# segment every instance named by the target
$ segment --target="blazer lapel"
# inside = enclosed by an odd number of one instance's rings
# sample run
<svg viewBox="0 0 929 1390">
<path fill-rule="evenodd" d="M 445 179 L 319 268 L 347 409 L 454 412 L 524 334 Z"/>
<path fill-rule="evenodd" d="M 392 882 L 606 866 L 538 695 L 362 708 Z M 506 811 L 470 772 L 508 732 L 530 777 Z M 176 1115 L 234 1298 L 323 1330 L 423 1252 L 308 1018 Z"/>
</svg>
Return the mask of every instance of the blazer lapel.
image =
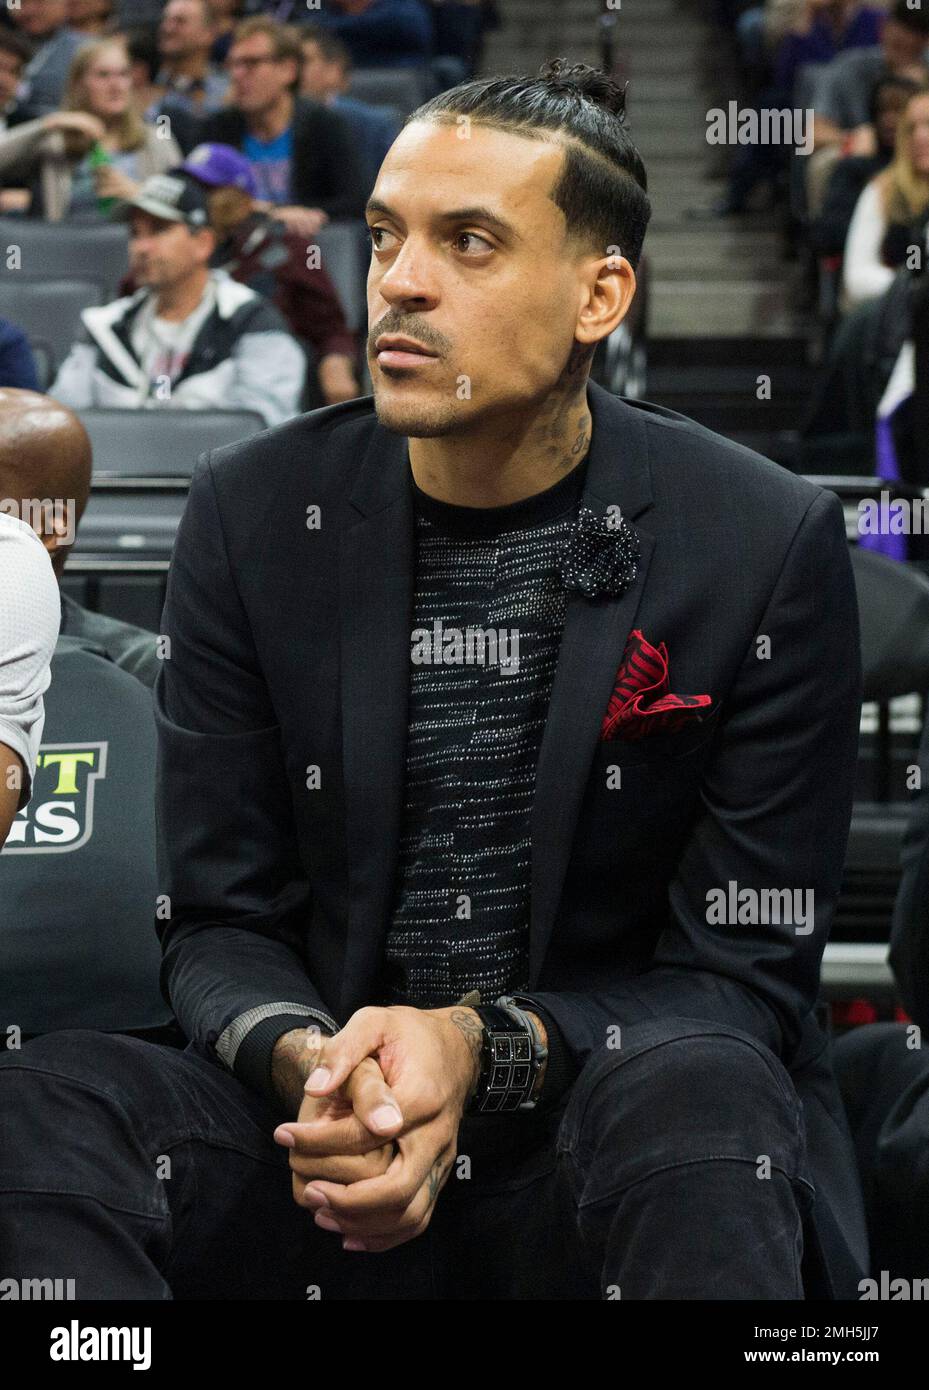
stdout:
<svg viewBox="0 0 929 1390">
<path fill-rule="evenodd" d="M 348 933 L 341 1005 L 343 1018 L 369 1000 L 380 948 L 392 903 L 405 775 L 413 595 L 413 514 L 406 438 L 375 427 L 348 503 L 358 516 L 340 536 L 340 594 L 341 700 L 344 788 L 346 807 L 348 871 Z"/>
<path fill-rule="evenodd" d="M 547 719 L 537 765 L 531 824 L 532 867 L 529 988 L 536 987 L 553 928 L 583 795 L 616 674 L 642 598 L 654 546 L 654 536 L 636 524 L 641 547 L 635 582 L 621 596 L 589 599 L 576 592 L 570 593 Z M 582 504 L 600 514 L 610 505 L 619 505 L 623 517 L 631 523 L 653 503 L 645 429 L 637 411 L 595 384 L 588 383 L 588 398 L 593 428 Z"/>
</svg>

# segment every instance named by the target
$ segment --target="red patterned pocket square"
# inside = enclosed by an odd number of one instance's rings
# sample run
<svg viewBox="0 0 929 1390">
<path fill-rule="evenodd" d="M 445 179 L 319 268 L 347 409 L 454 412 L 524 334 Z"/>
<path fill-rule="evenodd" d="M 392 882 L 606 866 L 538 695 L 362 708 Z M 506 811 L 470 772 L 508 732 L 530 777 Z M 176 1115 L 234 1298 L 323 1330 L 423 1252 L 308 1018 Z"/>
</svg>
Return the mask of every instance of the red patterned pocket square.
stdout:
<svg viewBox="0 0 929 1390">
<path fill-rule="evenodd" d="M 678 695 L 669 692 L 668 655 L 666 645 L 662 641 L 656 649 L 638 629 L 631 632 L 615 682 L 607 713 L 601 726 L 601 740 L 619 739 L 633 741 L 652 734 L 674 732 L 687 722 L 701 720 L 703 711 L 713 702 L 710 694 Z"/>
</svg>

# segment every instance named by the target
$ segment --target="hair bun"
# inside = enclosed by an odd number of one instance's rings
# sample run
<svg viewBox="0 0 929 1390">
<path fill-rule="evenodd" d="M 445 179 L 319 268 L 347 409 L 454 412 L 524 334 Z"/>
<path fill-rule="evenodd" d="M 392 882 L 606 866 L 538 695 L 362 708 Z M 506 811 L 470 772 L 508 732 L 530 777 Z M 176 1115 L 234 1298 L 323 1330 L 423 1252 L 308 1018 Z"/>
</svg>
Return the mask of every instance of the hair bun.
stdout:
<svg viewBox="0 0 929 1390">
<path fill-rule="evenodd" d="M 564 59 L 556 58 L 544 63 L 539 72 L 539 77 L 549 85 L 557 89 L 576 92 L 579 96 L 590 101 L 613 114 L 622 120 L 626 113 L 625 87 L 620 87 L 603 71 L 583 63 L 569 65 Z"/>
</svg>

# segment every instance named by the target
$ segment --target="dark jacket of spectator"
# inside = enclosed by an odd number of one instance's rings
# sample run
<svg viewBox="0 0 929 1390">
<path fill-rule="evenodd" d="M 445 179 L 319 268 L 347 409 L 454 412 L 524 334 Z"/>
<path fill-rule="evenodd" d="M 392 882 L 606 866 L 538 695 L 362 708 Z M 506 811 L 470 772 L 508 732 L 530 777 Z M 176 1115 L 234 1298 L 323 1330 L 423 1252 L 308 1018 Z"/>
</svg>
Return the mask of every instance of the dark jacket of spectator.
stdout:
<svg viewBox="0 0 929 1390">
<path fill-rule="evenodd" d="M 832 24 L 824 17 L 816 17 L 807 34 L 787 33 L 778 50 L 775 67 L 775 80 L 777 87 L 791 94 L 798 69 L 807 64 L 830 62 L 840 54 L 853 49 L 872 47 L 879 44 L 884 11 L 865 6 L 853 16 L 841 36 L 837 39 Z"/>
<path fill-rule="evenodd" d="M 25 332 L 9 320 L 0 319 L 0 387 L 12 387 L 40 391 L 41 387 L 39 382 L 34 358 Z"/>
<path fill-rule="evenodd" d="M 399 131 L 399 123 L 391 109 L 363 102 L 349 96 L 337 95 L 329 102 L 329 107 L 345 119 L 351 131 L 354 145 L 361 163 L 366 190 L 373 188 L 382 162 Z"/>
<path fill-rule="evenodd" d="M 44 114 L 56 110 L 60 107 L 72 58 L 80 46 L 88 40 L 88 36 L 63 25 L 42 42 L 24 71 L 24 80 L 28 85 L 27 102 L 36 114 Z"/>
<path fill-rule="evenodd" d="M 288 229 L 271 214 L 258 211 L 254 213 L 239 225 L 214 254 L 213 264 L 257 293 L 271 300 L 281 312 L 294 335 L 309 342 L 320 359 L 333 352 L 355 358 L 358 345 L 347 325 L 337 293 L 328 274 L 322 267 L 307 268 L 306 239 Z"/>
<path fill-rule="evenodd" d="M 323 209 L 331 219 L 362 217 L 365 197 L 360 161 L 353 145 L 350 130 L 344 119 L 320 104 L 298 97 L 294 104 L 293 129 L 293 155 L 290 195 L 293 204 Z M 247 130 L 246 118 L 237 108 L 227 108 L 204 118 L 197 132 L 197 142 L 218 142 L 241 149 Z"/>
<path fill-rule="evenodd" d="M 859 197 L 870 180 L 885 168 L 891 156 L 889 151 L 879 155 L 849 156 L 839 161 L 830 177 L 821 214 L 810 223 L 809 239 L 812 248 L 819 256 L 841 256 L 844 252 L 848 231 Z"/>
<path fill-rule="evenodd" d="M 428 63 L 433 53 L 433 29 L 431 12 L 422 0 L 374 0 L 368 8 L 358 14 L 341 14 L 330 8 L 311 12 L 313 25 L 328 29 L 342 39 L 349 49 L 355 66 L 360 68 L 414 66 Z"/>
</svg>

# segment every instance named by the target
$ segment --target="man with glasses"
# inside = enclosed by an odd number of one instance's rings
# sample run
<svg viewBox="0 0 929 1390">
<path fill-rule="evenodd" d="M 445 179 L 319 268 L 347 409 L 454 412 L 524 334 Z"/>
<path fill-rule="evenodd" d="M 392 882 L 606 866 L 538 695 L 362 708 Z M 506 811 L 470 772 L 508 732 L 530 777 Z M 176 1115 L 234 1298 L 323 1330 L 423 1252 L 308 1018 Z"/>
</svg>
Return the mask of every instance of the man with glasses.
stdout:
<svg viewBox="0 0 929 1390">
<path fill-rule="evenodd" d="M 242 150 L 253 169 L 261 203 L 292 230 L 310 237 L 330 219 L 361 217 L 364 191 L 360 160 L 344 118 L 318 103 L 296 96 L 301 60 L 300 39 L 292 29 L 257 15 L 237 26 L 226 63 L 231 82 L 229 107 L 203 119 L 199 133 L 200 142 L 226 144 Z"/>
</svg>

